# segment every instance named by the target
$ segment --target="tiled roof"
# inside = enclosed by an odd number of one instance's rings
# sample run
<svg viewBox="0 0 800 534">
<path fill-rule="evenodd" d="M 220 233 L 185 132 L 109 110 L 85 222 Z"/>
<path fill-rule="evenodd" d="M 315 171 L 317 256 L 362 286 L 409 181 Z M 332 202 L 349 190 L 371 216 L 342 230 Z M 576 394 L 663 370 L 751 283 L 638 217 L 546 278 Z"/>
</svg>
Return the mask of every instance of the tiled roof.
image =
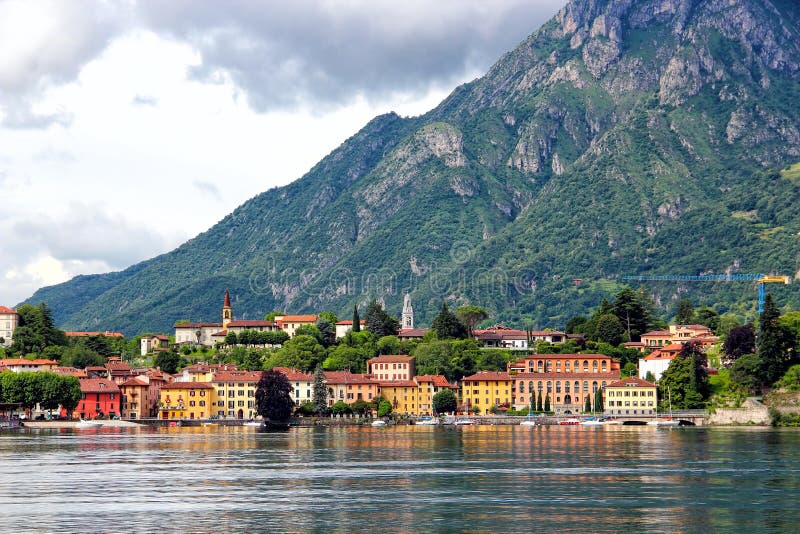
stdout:
<svg viewBox="0 0 800 534">
<path fill-rule="evenodd" d="M 164 390 L 192 389 L 214 389 L 213 385 L 209 383 L 205 382 L 172 382 L 162 386 L 161 389 Z"/>
<path fill-rule="evenodd" d="M 80 384 L 81 392 L 86 393 L 119 393 L 119 387 L 112 381 L 105 379 L 92 378 L 94 379 L 85 378 L 87 379 L 80 379 Z"/>
<path fill-rule="evenodd" d="M 318 317 L 317 315 L 285 315 L 283 316 L 279 316 L 279 320 L 276 316 L 276 322 L 280 324 L 280 323 L 293 322 L 307 322 L 311 323 L 316 321 Z"/>
<path fill-rule="evenodd" d="M 226 331 L 228 330 L 221 330 L 221 331 L 211 334 L 211 337 L 226 337 L 228 332 Z"/>
<path fill-rule="evenodd" d="M 185 323 L 183 324 L 175 324 L 173 328 L 179 329 L 194 328 L 215 327 L 219 328 L 223 327 L 221 323 Z"/>
<path fill-rule="evenodd" d="M 431 382 L 434 386 L 441 387 L 455 387 L 448 382 L 446 378 L 442 375 L 421 375 L 414 378 L 419 383 L 426 383 Z"/>
<path fill-rule="evenodd" d="M 417 337 L 422 338 L 426 333 L 430 331 L 430 328 L 414 328 L 412 329 L 401 329 L 398 334 L 398 337 L 403 338 L 415 338 Z"/>
<path fill-rule="evenodd" d="M 120 387 L 147 386 L 149 386 L 149 383 L 143 379 L 139 377 L 133 377 L 120 384 Z"/>
<path fill-rule="evenodd" d="M 53 367 L 50 371 L 57 374 L 64 376 L 75 376 L 81 378 L 85 378 L 86 374 L 85 370 L 78 369 L 74 367 Z"/>
<path fill-rule="evenodd" d="M 256 320 L 240 320 L 228 323 L 228 327 L 242 327 L 246 328 L 263 327 L 277 327 L 277 323 L 272 321 Z"/>
<path fill-rule="evenodd" d="M 670 360 L 675 359 L 676 353 L 672 352 L 664 352 L 657 349 L 652 352 L 646 356 L 641 359 L 644 360 L 649 361 L 660 360 Z"/>
<path fill-rule="evenodd" d="M 29 360 L 22 358 L 8 358 L 0 360 L 0 365 L 7 366 L 33 365 L 44 366 L 44 365 L 57 366 L 58 362 L 52 360 L 46 359 L 39 359 Z"/>
<path fill-rule="evenodd" d="M 65 332 L 67 337 L 88 337 L 99 336 L 119 338 L 123 338 L 125 336 L 119 332 Z"/>
<path fill-rule="evenodd" d="M 261 379 L 262 371 L 218 371 L 213 374 L 212 382 L 257 382 Z"/>
<path fill-rule="evenodd" d="M 326 371 L 325 373 L 326 383 L 331 384 L 375 383 L 371 375 L 363 374 L 356 374 L 345 371 Z"/>
<path fill-rule="evenodd" d="M 661 330 L 657 331 L 653 331 L 642 334 L 642 337 L 669 337 L 672 335 L 670 331 L 666 330 Z"/>
<path fill-rule="evenodd" d="M 126 363 L 107 363 L 105 367 L 111 371 L 130 371 L 131 369 L 130 365 Z"/>
<path fill-rule="evenodd" d="M 418 387 L 418 384 L 412 380 L 405 381 L 399 380 L 395 380 L 393 381 L 381 381 L 377 382 L 380 387 L 414 387 L 414 388 Z"/>
<path fill-rule="evenodd" d="M 350 327 L 353 323 L 353 321 L 351 320 L 342 320 L 344 321 L 339 321 L 335 324 L 341 326 L 346 326 L 350 325 Z M 366 321 L 365 320 L 361 320 L 359 321 L 361 325 L 366 325 Z"/>
<path fill-rule="evenodd" d="M 413 360 L 414 358 L 410 356 L 406 355 L 384 355 L 369 359 L 367 362 L 368 364 L 381 363 L 407 363 Z"/>
<path fill-rule="evenodd" d="M 18 313 L 14 310 L 10 308 L 4 306 L 0 306 L 0 314 L 16 314 Z"/>
<path fill-rule="evenodd" d="M 292 369 L 284 367 L 276 367 L 272 369 L 285 375 L 289 381 L 313 381 L 315 377 L 311 374 L 308 374 L 303 372 L 296 369 Z"/>
<path fill-rule="evenodd" d="M 505 372 L 480 371 L 472 375 L 463 378 L 462 381 L 506 381 L 510 380 L 510 375 Z"/>
<path fill-rule="evenodd" d="M 656 385 L 650 382 L 644 380 L 635 376 L 631 376 L 622 380 L 617 381 L 607 385 L 606 388 L 615 387 L 656 387 Z"/>
</svg>

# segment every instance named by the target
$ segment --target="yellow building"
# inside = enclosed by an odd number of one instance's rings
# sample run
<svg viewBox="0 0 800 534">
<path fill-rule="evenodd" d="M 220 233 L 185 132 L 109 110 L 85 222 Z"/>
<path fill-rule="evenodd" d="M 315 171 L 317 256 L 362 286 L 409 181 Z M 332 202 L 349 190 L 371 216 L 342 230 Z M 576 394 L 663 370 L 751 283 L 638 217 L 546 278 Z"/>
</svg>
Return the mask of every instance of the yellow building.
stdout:
<svg viewBox="0 0 800 534">
<path fill-rule="evenodd" d="M 258 371 L 217 371 L 213 376 L 211 383 L 214 388 L 214 398 L 215 404 L 212 414 L 220 418 L 249 419 L 255 418 L 257 414 L 257 409 L 255 405 L 255 394 L 262 372 Z"/>
<path fill-rule="evenodd" d="M 489 414 L 492 407 L 507 408 L 511 406 L 512 398 L 512 381 L 509 374 L 504 372 L 481 371 L 462 379 L 462 403 L 464 411 L 476 411 L 481 414 Z"/>
<path fill-rule="evenodd" d="M 630 377 L 625 379 L 611 383 L 605 388 L 604 410 L 607 415 L 655 415 L 657 410 L 657 386 L 654 384 L 637 377 Z"/>
<path fill-rule="evenodd" d="M 384 381 L 378 383 L 379 389 L 379 394 L 392 404 L 392 413 L 414 415 L 419 414 L 419 391 L 418 384 L 412 380 L 398 380 L 396 381 Z"/>
<path fill-rule="evenodd" d="M 161 419 L 207 419 L 212 413 L 214 397 L 214 388 L 210 383 L 202 382 L 174 382 L 162 386 L 159 395 L 159 411 Z"/>
<path fill-rule="evenodd" d="M 459 390 L 458 386 L 449 383 L 445 377 L 441 375 L 421 375 L 414 378 L 418 385 L 418 403 L 419 415 L 431 415 L 434 413 L 433 402 L 433 396 L 440 391 L 446 389 L 450 389 L 458 398 Z"/>
</svg>

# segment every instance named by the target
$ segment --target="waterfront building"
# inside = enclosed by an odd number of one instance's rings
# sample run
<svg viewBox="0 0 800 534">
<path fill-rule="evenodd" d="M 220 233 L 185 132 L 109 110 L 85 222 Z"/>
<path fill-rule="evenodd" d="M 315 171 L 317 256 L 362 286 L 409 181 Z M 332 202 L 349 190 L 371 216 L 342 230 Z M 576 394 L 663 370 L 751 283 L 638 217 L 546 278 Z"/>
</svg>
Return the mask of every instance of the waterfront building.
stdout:
<svg viewBox="0 0 800 534">
<path fill-rule="evenodd" d="M 16 329 L 19 323 L 19 314 L 13 309 L 4 306 L 0 306 L 0 338 L 2 339 L 0 342 L 0 346 L 7 347 L 12 344 L 14 330 Z"/>
<path fill-rule="evenodd" d="M 475 411 L 481 414 L 489 414 L 492 408 L 507 409 L 512 405 L 512 392 L 513 384 L 509 373 L 503 372 L 480 371 L 462 379 L 462 400 L 463 410 L 468 412 Z"/>
<path fill-rule="evenodd" d="M 557 413 L 578 413 L 584 409 L 586 396 L 592 404 L 596 394 L 610 383 L 620 379 L 620 362 L 603 354 L 536 354 L 508 364 L 507 368 L 513 382 L 512 404 L 516 410 L 530 407 L 531 397 L 534 393 L 537 399 L 541 397 L 544 406 L 544 400 L 549 394 L 551 410 Z"/>
<path fill-rule="evenodd" d="M 262 371 L 229 371 L 221 370 L 214 373 L 210 382 L 214 389 L 214 398 L 215 404 L 213 414 L 221 418 L 251 419 L 256 417 L 257 411 L 255 404 L 255 394 L 258 383 L 262 375 Z"/>
<path fill-rule="evenodd" d="M 638 363 L 639 367 L 638 372 L 638 376 L 643 379 L 646 379 L 648 372 L 652 374 L 654 380 L 658 381 L 669 366 L 672 361 L 683 348 L 683 344 L 675 343 L 654 350 L 649 354 L 640 359 Z"/>
<path fill-rule="evenodd" d="M 161 419 L 205 419 L 212 415 L 215 388 L 212 384 L 205 382 L 173 382 L 161 386 L 159 401 L 159 411 Z"/>
<path fill-rule="evenodd" d="M 74 338 L 97 337 L 103 337 L 120 339 L 125 338 L 123 334 L 119 332 L 113 332 L 107 331 L 103 332 L 97 331 L 70 331 L 65 333 L 66 337 L 71 339 Z"/>
<path fill-rule="evenodd" d="M 414 358 L 406 355 L 383 355 L 367 360 L 367 372 L 379 381 L 396 381 L 394 380 L 406 381 L 411 380 L 415 375 Z"/>
<path fill-rule="evenodd" d="M 611 383 L 606 387 L 604 398 L 604 410 L 606 415 L 655 415 L 657 411 L 657 385 L 637 377 L 629 377 L 622 380 Z"/>
<path fill-rule="evenodd" d="M 197 363 L 184 368 L 181 373 L 174 378 L 175 381 L 184 382 L 211 382 L 216 372 L 234 371 L 238 371 L 238 366 L 235 364 L 215 364 Z"/>
<path fill-rule="evenodd" d="M 158 416 L 158 408 L 161 388 L 168 382 L 159 370 L 149 370 L 144 373 L 138 374 L 119 385 L 121 396 L 121 417 L 131 419 L 144 419 Z"/>
<path fill-rule="evenodd" d="M 211 347 L 220 340 L 218 335 L 232 322 L 232 309 L 228 289 L 225 292 L 221 314 L 222 321 L 219 323 L 210 323 L 203 322 L 193 323 L 189 322 L 183 323 L 177 323 L 174 325 L 175 333 L 175 342 L 178 344 L 201 345 Z M 222 337 L 224 341 L 224 335 Z"/>
<path fill-rule="evenodd" d="M 83 419 L 93 419 L 101 416 L 110 418 L 120 415 L 120 390 L 117 384 L 107 379 L 97 378 L 88 378 L 86 379 L 79 379 L 81 392 L 82 395 L 77 407 L 73 412 L 73 416 L 76 415 Z M 66 416 L 66 410 L 62 408 L 61 416 Z"/>
<path fill-rule="evenodd" d="M 348 371 L 326 371 L 325 376 L 326 384 L 328 388 L 328 405 L 331 406 L 336 402 L 341 401 L 351 404 L 358 400 L 369 402 L 378 395 L 378 382 L 374 380 L 372 375 L 352 373 Z"/>
<path fill-rule="evenodd" d="M 392 404 L 392 408 L 393 413 L 400 414 L 416 415 L 420 413 L 419 406 L 419 390 L 417 382 L 410 380 L 393 380 L 389 381 L 378 381 L 379 394 Z"/>
<path fill-rule="evenodd" d="M 297 370 L 283 367 L 276 367 L 272 369 L 284 374 L 292 387 L 291 397 L 297 407 L 306 402 L 313 402 L 313 395 L 314 375 Z"/>
<path fill-rule="evenodd" d="M 459 389 L 457 385 L 450 384 L 443 375 L 421 375 L 415 377 L 414 380 L 418 386 L 418 413 L 422 415 L 434 414 L 433 401 L 433 396 L 440 391 L 447 389 L 451 389 L 458 399 Z"/>
<path fill-rule="evenodd" d="M 338 321 L 335 326 L 335 335 L 336 339 L 340 339 L 344 337 L 348 333 L 346 332 L 352 331 L 353 321 L 351 320 L 345 320 L 341 321 Z M 360 320 L 361 331 L 366 329 L 366 320 Z"/>
</svg>

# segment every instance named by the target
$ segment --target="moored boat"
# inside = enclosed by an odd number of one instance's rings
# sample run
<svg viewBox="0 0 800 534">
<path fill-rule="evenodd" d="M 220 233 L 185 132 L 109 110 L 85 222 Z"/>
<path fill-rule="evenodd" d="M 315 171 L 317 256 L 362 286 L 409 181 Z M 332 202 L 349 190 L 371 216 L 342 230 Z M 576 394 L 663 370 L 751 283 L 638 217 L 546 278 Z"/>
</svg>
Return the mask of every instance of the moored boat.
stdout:
<svg viewBox="0 0 800 534">
<path fill-rule="evenodd" d="M 386 426 L 386 421 L 380 420 L 376 420 L 371 423 L 371 426 L 376 427 L 382 427 Z"/>
<path fill-rule="evenodd" d="M 92 421 L 88 420 L 80 419 L 78 423 L 75 426 L 75 428 L 80 429 L 90 429 L 102 427 L 103 423 L 96 421 Z"/>
<path fill-rule="evenodd" d="M 436 426 L 440 424 L 439 420 L 435 418 L 425 418 L 415 423 L 417 424 L 415 425 L 430 426 Z"/>
<path fill-rule="evenodd" d="M 566 419 L 560 420 L 558 424 L 561 425 L 565 426 L 570 425 L 578 425 L 580 424 L 580 420 L 573 418 L 570 418 Z"/>
<path fill-rule="evenodd" d="M 475 424 L 476 423 L 472 420 L 468 419 L 460 419 L 455 421 L 454 425 L 457 426 L 471 426 Z"/>
</svg>

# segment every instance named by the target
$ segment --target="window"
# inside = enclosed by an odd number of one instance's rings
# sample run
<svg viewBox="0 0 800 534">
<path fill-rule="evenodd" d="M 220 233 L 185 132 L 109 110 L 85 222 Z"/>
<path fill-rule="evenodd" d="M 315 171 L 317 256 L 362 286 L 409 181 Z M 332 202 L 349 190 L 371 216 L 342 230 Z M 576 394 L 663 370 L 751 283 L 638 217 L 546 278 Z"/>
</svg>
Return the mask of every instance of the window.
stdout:
<svg viewBox="0 0 800 534">
<path fill-rule="evenodd" d="M 192 407 L 196 406 L 195 405 L 195 401 L 194 400 L 190 400 L 189 402 L 189 406 Z"/>
<path fill-rule="evenodd" d="M 189 396 L 194 397 L 196 392 L 193 390 L 192 390 L 189 392 Z"/>
<path fill-rule="evenodd" d="M 241 400 L 237 401 L 237 406 L 242 407 L 246 406 L 245 405 L 245 401 Z"/>
<path fill-rule="evenodd" d="M 206 393 L 207 392 L 203 390 L 201 391 L 200 392 L 200 396 L 203 397 L 204 397 Z"/>
<path fill-rule="evenodd" d="M 199 406 L 204 407 L 206 405 L 206 401 L 202 400 L 200 401 L 199 402 Z"/>
</svg>

